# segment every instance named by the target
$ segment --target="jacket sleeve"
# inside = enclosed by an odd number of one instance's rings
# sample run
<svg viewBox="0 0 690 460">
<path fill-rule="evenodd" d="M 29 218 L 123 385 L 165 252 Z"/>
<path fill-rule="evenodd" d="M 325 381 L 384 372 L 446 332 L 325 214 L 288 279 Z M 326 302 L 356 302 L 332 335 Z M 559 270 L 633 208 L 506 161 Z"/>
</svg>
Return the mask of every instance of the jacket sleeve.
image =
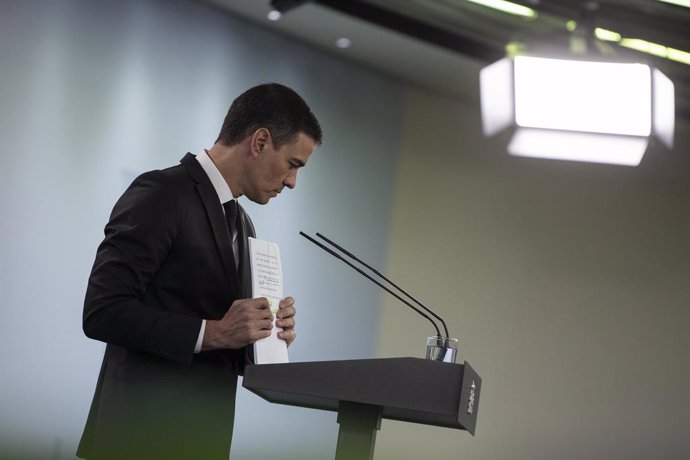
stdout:
<svg viewBox="0 0 690 460">
<path fill-rule="evenodd" d="M 147 292 L 159 269 L 172 249 L 179 229 L 180 209 L 180 200 L 171 178 L 161 171 L 152 171 L 137 178 L 117 202 L 105 230 L 105 237 L 98 249 L 86 292 L 83 316 L 83 329 L 87 336 L 107 343 L 140 350 L 154 355 L 188 364 L 192 361 L 194 348 L 201 326 L 201 319 L 174 313 L 146 304 L 144 300 Z"/>
</svg>

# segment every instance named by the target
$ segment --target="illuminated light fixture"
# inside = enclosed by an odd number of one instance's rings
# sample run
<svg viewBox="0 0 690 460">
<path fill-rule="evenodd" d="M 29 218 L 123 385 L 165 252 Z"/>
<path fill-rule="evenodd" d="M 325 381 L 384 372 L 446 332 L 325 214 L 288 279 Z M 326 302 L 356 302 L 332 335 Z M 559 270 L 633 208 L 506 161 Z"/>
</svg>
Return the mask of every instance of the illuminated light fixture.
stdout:
<svg viewBox="0 0 690 460">
<path fill-rule="evenodd" d="M 622 46 L 642 52 L 682 63 L 690 65 L 690 53 L 658 44 L 639 39 L 622 38 L 619 43 Z"/>
<path fill-rule="evenodd" d="M 267 15 L 267 19 L 271 20 L 272 21 L 277 21 L 282 17 L 282 13 L 280 11 L 276 10 L 271 10 Z"/>
<path fill-rule="evenodd" d="M 668 47 L 640 39 L 624 38 L 618 33 L 608 30 L 600 28 L 595 28 L 594 34 L 597 39 L 605 41 L 617 42 L 621 46 L 648 54 L 686 64 L 690 65 L 690 53 L 688 52 Z"/>
<path fill-rule="evenodd" d="M 640 39 L 633 39 L 625 38 L 620 41 L 620 45 L 628 48 L 643 52 L 660 57 L 666 57 L 667 52 L 667 48 L 665 46 L 657 44 Z"/>
<path fill-rule="evenodd" d="M 504 12 L 510 14 L 532 19 L 537 18 L 538 14 L 534 9 L 504 0 L 467 0 L 467 1 Z"/>
<path fill-rule="evenodd" d="M 683 7 L 690 8 L 690 0 L 658 0 L 662 2 L 675 5 Z"/>
<path fill-rule="evenodd" d="M 480 91 L 483 129 L 486 136 L 490 136 L 511 126 L 516 127 L 507 149 L 510 155 L 635 166 L 639 164 L 647 148 L 651 135 L 657 136 L 667 147 L 672 148 L 675 123 L 673 83 L 659 71 L 643 64 L 576 61 L 519 56 L 512 59 L 503 59 L 483 69 L 480 74 Z"/>
<path fill-rule="evenodd" d="M 523 48 L 523 47 L 520 43 L 516 42 L 510 42 L 505 46 L 506 55 L 511 58 L 516 56 L 522 52 Z"/>
<path fill-rule="evenodd" d="M 575 31 L 577 28 L 577 22 L 573 20 L 570 20 L 566 22 L 566 29 L 571 32 Z"/>
<path fill-rule="evenodd" d="M 336 45 L 338 48 L 345 49 L 349 48 L 352 45 L 351 40 L 345 37 L 341 37 L 336 40 Z"/>
<path fill-rule="evenodd" d="M 612 31 L 600 28 L 595 28 L 594 34 L 597 39 L 605 41 L 620 42 L 622 38 L 620 34 Z"/>
<path fill-rule="evenodd" d="M 667 48 L 667 58 L 675 61 L 690 65 L 690 53 L 688 52 L 671 48 Z"/>
</svg>

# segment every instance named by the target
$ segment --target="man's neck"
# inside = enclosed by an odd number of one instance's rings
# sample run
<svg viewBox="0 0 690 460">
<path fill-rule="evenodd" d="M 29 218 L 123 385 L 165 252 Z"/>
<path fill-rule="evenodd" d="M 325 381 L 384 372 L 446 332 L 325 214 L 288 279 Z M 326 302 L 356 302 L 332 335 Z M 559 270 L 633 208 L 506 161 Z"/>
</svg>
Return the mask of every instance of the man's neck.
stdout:
<svg viewBox="0 0 690 460">
<path fill-rule="evenodd" d="M 217 142 L 207 152 L 210 158 L 216 166 L 218 170 L 228 184 L 234 198 L 242 197 L 241 180 L 243 168 L 242 168 L 240 144 L 232 146 L 226 146 Z"/>
</svg>

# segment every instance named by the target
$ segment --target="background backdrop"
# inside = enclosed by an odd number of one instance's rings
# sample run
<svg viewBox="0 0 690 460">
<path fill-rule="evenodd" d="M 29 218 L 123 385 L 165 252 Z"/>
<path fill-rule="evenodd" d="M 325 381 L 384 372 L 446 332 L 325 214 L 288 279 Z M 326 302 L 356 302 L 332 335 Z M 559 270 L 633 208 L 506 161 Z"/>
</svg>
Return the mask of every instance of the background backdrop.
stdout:
<svg viewBox="0 0 690 460">
<path fill-rule="evenodd" d="M 690 417 L 689 312 L 690 235 L 690 128 L 681 121 L 674 151 L 651 148 L 638 169 L 513 158 L 504 153 L 505 137 L 482 138 L 477 105 L 412 85 L 344 61 L 201 4 L 178 0 L 86 1 L 0 1 L 0 287 L 2 315 L 0 327 L 0 457 L 72 459 L 90 404 L 105 345 L 86 339 L 80 328 L 85 284 L 112 205 L 136 174 L 176 164 L 184 153 L 212 145 L 231 100 L 248 87 L 271 80 L 287 84 L 305 96 L 322 123 L 326 139 L 299 178 L 297 189 L 262 207 L 244 201 L 261 237 L 281 244 L 288 290 L 299 302 L 299 339 L 290 351 L 292 361 L 423 355 L 427 324 L 299 237 L 297 231 L 320 231 L 367 258 L 445 316 L 452 333 L 460 339 L 460 359 L 468 359 L 484 380 L 476 438 L 462 432 L 383 421 L 375 458 L 551 459 L 556 458 L 688 459 Z M 239 459 L 332 458 L 337 435 L 336 414 L 273 406 L 240 389 L 232 456 Z M 476 78 L 458 84 L 479 87 Z"/>
</svg>

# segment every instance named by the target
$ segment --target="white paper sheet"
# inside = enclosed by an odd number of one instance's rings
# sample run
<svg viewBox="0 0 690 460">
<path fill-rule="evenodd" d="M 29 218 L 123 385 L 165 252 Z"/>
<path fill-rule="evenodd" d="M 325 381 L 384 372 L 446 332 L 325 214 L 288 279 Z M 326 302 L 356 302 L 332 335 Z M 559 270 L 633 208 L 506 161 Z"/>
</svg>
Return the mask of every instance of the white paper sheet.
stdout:
<svg viewBox="0 0 690 460">
<path fill-rule="evenodd" d="M 279 302 L 283 297 L 283 280 L 279 246 L 271 242 L 256 239 L 249 237 L 249 250 L 252 280 L 252 298 L 264 297 L 268 299 L 274 318 L 279 306 Z M 271 336 L 254 342 L 254 364 L 289 363 L 287 345 L 285 341 L 277 337 L 277 333 L 283 330 L 278 327 L 274 324 Z"/>
</svg>

